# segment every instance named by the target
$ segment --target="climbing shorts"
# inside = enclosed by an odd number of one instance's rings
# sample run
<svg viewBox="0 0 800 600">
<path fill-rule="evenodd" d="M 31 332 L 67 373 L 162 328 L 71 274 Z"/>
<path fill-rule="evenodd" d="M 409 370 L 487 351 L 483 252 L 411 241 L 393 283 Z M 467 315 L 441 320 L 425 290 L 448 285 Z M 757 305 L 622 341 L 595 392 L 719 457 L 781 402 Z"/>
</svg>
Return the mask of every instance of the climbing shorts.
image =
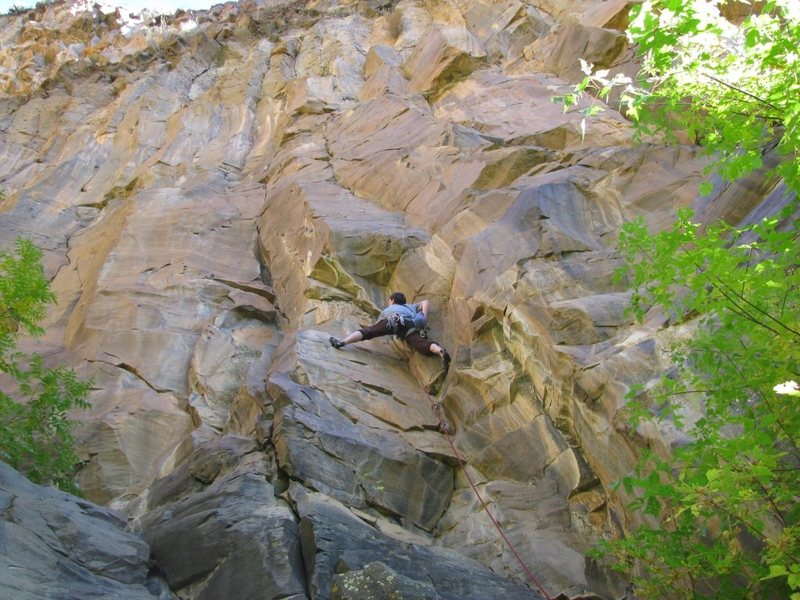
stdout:
<svg viewBox="0 0 800 600">
<path fill-rule="evenodd" d="M 405 340 L 408 345 L 417 352 L 421 354 L 430 356 L 436 354 L 430 350 L 430 345 L 436 342 L 422 337 L 419 332 L 415 330 L 406 335 L 397 336 Z M 364 340 L 367 340 L 388 335 L 392 335 L 392 332 L 385 320 L 381 320 L 371 325 L 358 330 L 362 335 Z"/>
<path fill-rule="evenodd" d="M 430 350 L 430 347 L 434 342 L 421 336 L 420 331 L 413 331 L 405 337 L 406 343 L 419 353 L 430 356 L 437 354 Z"/>
</svg>

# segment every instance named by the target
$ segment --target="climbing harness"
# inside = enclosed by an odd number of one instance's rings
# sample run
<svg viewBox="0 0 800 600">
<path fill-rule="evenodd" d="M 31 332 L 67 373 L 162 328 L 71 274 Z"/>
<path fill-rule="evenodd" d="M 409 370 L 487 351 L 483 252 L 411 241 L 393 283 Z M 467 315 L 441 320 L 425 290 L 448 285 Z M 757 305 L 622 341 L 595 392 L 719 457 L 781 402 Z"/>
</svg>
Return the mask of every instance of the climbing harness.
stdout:
<svg viewBox="0 0 800 600">
<path fill-rule="evenodd" d="M 411 319 L 398 313 L 392 313 L 386 318 L 387 329 L 394 335 L 399 337 L 405 328 L 412 327 Z"/>
<path fill-rule="evenodd" d="M 403 336 L 406 337 L 413 331 L 419 331 L 423 338 L 427 338 L 429 329 L 427 319 L 422 312 L 418 312 L 413 315 L 393 312 L 386 319 L 387 327 L 391 333 L 397 337 Z M 408 308 L 407 304 L 402 306 Z"/>
<path fill-rule="evenodd" d="M 459 466 L 465 474 L 472 489 L 486 513 L 513 555 L 529 579 L 542 594 L 545 600 L 552 600 L 541 584 L 523 560 L 500 524 L 492 513 L 488 505 L 480 493 L 468 470 L 464 461 L 458 452 L 452 440 L 451 431 L 452 427 L 442 413 L 442 404 L 433 397 L 418 380 L 422 390 L 428 397 L 431 403 L 431 407 L 439 422 L 439 429 L 444 435 Z M 442 397 L 447 386 L 443 386 L 439 393 Z"/>
<path fill-rule="evenodd" d="M 406 337 L 414 331 L 419 331 L 422 338 L 427 338 L 429 330 L 427 323 L 424 319 L 417 320 L 407 316 L 401 315 L 397 313 L 391 313 L 386 320 L 387 328 L 391 334 L 397 337 Z"/>
</svg>

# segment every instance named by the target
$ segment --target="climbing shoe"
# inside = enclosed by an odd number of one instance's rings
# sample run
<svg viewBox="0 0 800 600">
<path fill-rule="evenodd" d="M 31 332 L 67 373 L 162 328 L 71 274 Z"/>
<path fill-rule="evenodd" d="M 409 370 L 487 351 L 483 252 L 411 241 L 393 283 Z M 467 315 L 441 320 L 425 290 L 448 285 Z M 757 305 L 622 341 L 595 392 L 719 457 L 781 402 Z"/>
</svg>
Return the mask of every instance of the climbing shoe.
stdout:
<svg viewBox="0 0 800 600">
<path fill-rule="evenodd" d="M 444 349 L 442 349 L 441 354 L 442 359 L 443 363 L 443 368 L 446 374 L 448 372 L 451 360 L 451 358 L 448 352 Z"/>
<path fill-rule="evenodd" d="M 329 339 L 330 344 L 335 348 L 340 349 L 345 346 L 344 342 L 335 337 L 331 336 Z"/>
</svg>

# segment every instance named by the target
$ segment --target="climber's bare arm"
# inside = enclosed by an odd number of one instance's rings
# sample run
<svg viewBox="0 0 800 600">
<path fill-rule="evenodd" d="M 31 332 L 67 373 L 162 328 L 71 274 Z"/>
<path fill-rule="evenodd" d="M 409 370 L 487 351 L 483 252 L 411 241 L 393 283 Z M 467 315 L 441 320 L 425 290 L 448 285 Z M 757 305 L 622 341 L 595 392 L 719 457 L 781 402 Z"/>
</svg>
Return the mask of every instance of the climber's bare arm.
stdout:
<svg viewBox="0 0 800 600">
<path fill-rule="evenodd" d="M 421 311 L 427 320 L 428 317 L 429 303 L 429 301 L 428 300 L 423 300 L 419 302 L 419 306 Z"/>
</svg>

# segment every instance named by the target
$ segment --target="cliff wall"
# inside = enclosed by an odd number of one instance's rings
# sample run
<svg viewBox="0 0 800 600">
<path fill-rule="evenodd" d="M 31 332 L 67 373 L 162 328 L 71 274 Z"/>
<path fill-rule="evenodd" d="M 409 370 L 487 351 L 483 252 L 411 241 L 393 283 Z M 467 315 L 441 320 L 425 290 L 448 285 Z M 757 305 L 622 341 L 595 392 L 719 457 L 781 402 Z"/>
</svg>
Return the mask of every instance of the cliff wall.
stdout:
<svg viewBox="0 0 800 600">
<path fill-rule="evenodd" d="M 650 381 L 666 368 L 664 350 L 677 333 L 658 315 L 637 326 L 624 313 L 631 292 L 613 279 L 616 235 L 624 221 L 642 215 L 654 229 L 668 224 L 677 207 L 708 208 L 696 195 L 704 164 L 695 147 L 634 142 L 627 121 L 609 108 L 582 135 L 580 115 L 551 102 L 580 76 L 578 57 L 602 67 L 635 68 L 624 37 L 629 1 L 567 2 L 513 0 L 244 2 L 166 17 L 132 16 L 97 5 L 58 3 L 0 20 L 0 239 L 4 246 L 22 234 L 42 247 L 58 303 L 48 318 L 46 337 L 29 346 L 94 378 L 91 411 L 76 414 L 83 465 L 78 479 L 89 500 L 122 511 L 149 545 L 154 563 L 180 597 L 355 598 L 358 585 L 409 598 L 532 598 L 538 594 L 469 487 L 469 475 L 522 558 L 552 596 L 588 592 L 621 598 L 625 585 L 585 556 L 590 543 L 635 522 L 611 484 L 631 469 L 642 446 L 670 444 L 669 432 L 630 431 L 619 414 L 631 385 Z M 327 340 L 372 321 L 395 289 L 432 304 L 432 337 L 451 351 L 454 365 L 444 378 L 439 360 L 412 354 L 388 337 L 335 351 Z M 771 186 L 757 182 L 717 189 L 713 216 L 741 219 L 771 195 Z M 455 431 L 451 439 L 467 470 L 460 468 L 429 404 L 437 394 Z"/>
</svg>

